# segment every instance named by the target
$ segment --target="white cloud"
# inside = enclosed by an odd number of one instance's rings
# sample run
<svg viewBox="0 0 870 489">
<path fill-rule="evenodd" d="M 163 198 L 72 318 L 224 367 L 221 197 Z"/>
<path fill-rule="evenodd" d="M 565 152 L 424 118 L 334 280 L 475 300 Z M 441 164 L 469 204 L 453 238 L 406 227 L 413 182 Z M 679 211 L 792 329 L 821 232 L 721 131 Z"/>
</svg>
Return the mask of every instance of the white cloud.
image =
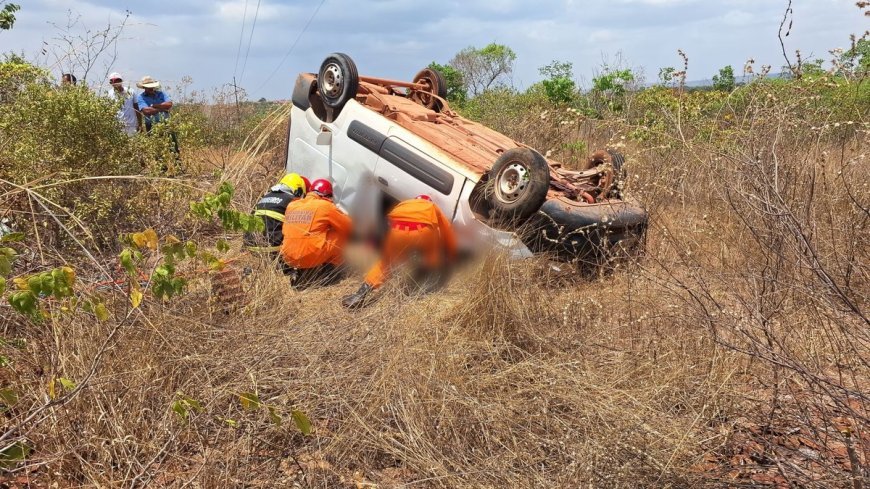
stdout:
<svg viewBox="0 0 870 489">
<path fill-rule="evenodd" d="M 620 0 L 621 3 L 628 4 L 636 4 L 658 6 L 667 6 L 690 3 L 696 3 L 700 0 Z"/>
<path fill-rule="evenodd" d="M 248 24 L 252 23 L 256 13 L 257 22 L 268 22 L 285 17 L 290 14 L 295 10 L 283 5 L 278 5 L 264 1 L 260 1 L 259 9 L 256 9 L 256 2 L 249 0 L 231 0 L 227 1 L 218 2 L 215 7 L 215 13 L 217 18 L 222 21 L 232 23 L 241 23 L 242 19 L 246 17 Z"/>
<path fill-rule="evenodd" d="M 782 65 L 777 33 L 783 7 L 782 2 L 750 0 L 723 0 L 716 2 L 693 0 L 444 0 L 437 4 L 413 0 L 327 0 L 283 65 L 278 65 L 319 3 L 315 0 L 262 0 L 242 85 L 255 97 L 288 97 L 295 72 L 316 70 L 325 53 L 343 50 L 354 57 L 362 73 L 391 77 L 408 77 L 431 61 L 445 62 L 466 45 L 482 46 L 492 41 L 510 45 L 518 54 L 514 80 L 520 88 L 539 80 L 538 68 L 554 59 L 573 62 L 577 77 L 589 79 L 604 55 L 620 51 L 635 65 L 645 66 L 648 73 L 656 73 L 661 66 L 678 66 L 677 47 L 686 50 L 690 58 L 689 78 L 708 78 L 724 65 L 742 66 L 748 56 L 763 64 Z M 14 29 L 0 34 L 4 51 L 22 52 L 36 58 L 43 41 L 57 35 L 48 21 L 64 23 L 67 9 L 79 12 L 89 27 L 98 28 L 111 18 L 118 21 L 127 7 L 134 12 L 114 66 L 130 80 L 149 74 L 169 82 L 190 74 L 196 82 L 193 88 L 204 89 L 232 80 L 246 0 L 149 0 L 148 4 L 126 0 L 33 0 L 23 5 Z M 864 32 L 866 23 L 852 0 L 818 0 L 795 3 L 794 27 L 786 48 L 824 56 L 831 47 L 846 45 L 849 32 Z M 247 30 L 251 27 L 256 0 L 248 0 Z M 246 30 L 239 69 L 243 63 L 249 34 Z M 275 76 L 264 85 L 265 79 L 278 67 Z"/>
<path fill-rule="evenodd" d="M 733 10 L 726 13 L 722 18 L 722 22 L 727 25 L 734 26 L 743 26 L 759 22 L 761 20 L 758 16 L 742 10 Z"/>
<path fill-rule="evenodd" d="M 617 38 L 617 34 L 614 30 L 608 29 L 595 29 L 588 32 L 587 39 L 590 43 L 600 43 L 613 41 Z"/>
</svg>

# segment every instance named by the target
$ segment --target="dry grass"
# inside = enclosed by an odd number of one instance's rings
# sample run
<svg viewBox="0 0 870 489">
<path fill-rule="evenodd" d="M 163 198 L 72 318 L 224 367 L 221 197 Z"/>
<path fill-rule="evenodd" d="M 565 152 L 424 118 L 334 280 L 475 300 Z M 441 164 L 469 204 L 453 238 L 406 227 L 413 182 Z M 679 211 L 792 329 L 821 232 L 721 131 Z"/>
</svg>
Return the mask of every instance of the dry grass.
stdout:
<svg viewBox="0 0 870 489">
<path fill-rule="evenodd" d="M 630 190 L 649 206 L 653 220 L 645 255 L 594 278 L 555 275 L 544 259 L 517 263 L 495 254 L 467 266 L 443 292 L 411 299 L 390 288 L 373 307 L 352 314 L 339 307 L 339 297 L 356 289 L 358 276 L 328 288 L 294 291 L 272 265 L 241 258 L 233 267 L 251 266 L 255 272 L 243 282 L 250 303 L 227 316 L 210 296 L 207 278 L 194 281 L 188 294 L 164 306 L 150 299 L 131 314 L 123 296 L 115 297 L 113 320 L 103 324 L 83 316 L 60 316 L 41 326 L 26 324 L 1 307 L 5 338 L 26 338 L 27 348 L 2 347 L 14 367 L 2 370 L 4 383 L 19 387 L 21 402 L 5 415 L 10 427 L 47 401 L 46 383 L 56 377 L 84 379 L 104 339 L 121 324 L 87 389 L 14 432 L 35 448 L 26 464 L 17 466 L 10 477 L 32 477 L 38 485 L 212 487 L 366 487 L 365 482 L 385 487 L 646 487 L 753 486 L 848 487 L 854 474 L 839 452 L 856 454 L 860 468 L 868 465 L 868 336 L 865 312 L 868 296 L 867 131 L 819 135 L 805 115 L 759 103 L 745 115 L 759 124 L 706 142 L 696 140 L 625 148 L 635 179 Z M 220 167 L 237 184 L 239 204 L 248 205 L 272 176 L 259 155 L 267 145 L 255 136 L 246 151 L 225 158 L 203 157 L 203 168 Z M 578 127 L 593 146 L 615 143 L 630 129 L 613 122 L 600 132 Z M 237 397 L 254 391 L 284 419 L 278 427 L 264 409 L 245 411 Z M 185 422 L 170 407 L 180 393 L 203 403 Z M 303 437 L 289 419 L 292 408 L 303 409 L 315 423 L 314 433 Z M 804 439 L 789 449 L 790 436 Z"/>
<path fill-rule="evenodd" d="M 253 301 L 241 315 L 227 318 L 205 306 L 206 294 L 193 293 L 172 309 L 151 305 L 121 332 L 89 390 L 48 419 L 32 441 L 38 448 L 34 458 L 81 482 L 129 481 L 153 474 L 166 485 L 193 479 L 210 488 L 238 482 L 267 488 L 292 477 L 296 464 L 286 465 L 287 458 L 325 460 L 322 467 L 305 462 L 307 485 L 330 488 L 357 473 L 376 482 L 392 469 L 401 475 L 401 482 L 435 486 L 572 485 L 578 482 L 611 486 L 635 479 L 654 486 L 689 483 L 686 467 L 699 459 L 699 424 L 730 410 L 729 385 L 737 368 L 736 355 L 716 350 L 704 333 L 683 322 L 677 308 L 651 300 L 648 282 L 627 275 L 566 288 L 549 288 L 538 272 L 547 271 L 542 263 L 520 270 L 499 256 L 473 267 L 443 293 L 409 302 L 391 293 L 371 309 L 354 316 L 340 309 L 337 299 L 356 285 L 351 279 L 334 288 L 299 292 L 286 290 L 286 279 L 264 265 L 248 285 Z M 63 331 L 55 343 L 29 343 L 35 357 L 57 351 L 59 376 L 82 378 L 105 330 L 57 324 L 54 330 Z M 316 420 L 316 432 L 306 440 L 292 428 L 272 426 L 263 412 L 244 412 L 234 394 L 257 391 L 261 399 L 286 413 L 296 404 Z M 186 425 L 168 408 L 178 391 L 203 402 L 205 409 Z M 632 280 L 630 308 L 644 303 L 653 319 L 630 317 L 622 303 Z M 44 383 L 33 380 L 26 397 L 44 396 Z M 239 428 L 229 428 L 221 418 L 238 420 Z M 491 279 L 515 269 L 504 283 Z M 696 358 L 700 351 L 712 352 L 706 359 Z M 686 357 L 694 358 L 691 370 L 686 368 Z"/>
</svg>

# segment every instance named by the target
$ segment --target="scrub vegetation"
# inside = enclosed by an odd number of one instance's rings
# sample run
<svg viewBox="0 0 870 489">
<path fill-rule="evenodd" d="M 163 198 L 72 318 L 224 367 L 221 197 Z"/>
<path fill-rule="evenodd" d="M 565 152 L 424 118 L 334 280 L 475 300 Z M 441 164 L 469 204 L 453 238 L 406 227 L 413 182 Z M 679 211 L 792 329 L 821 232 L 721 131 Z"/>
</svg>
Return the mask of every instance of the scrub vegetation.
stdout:
<svg viewBox="0 0 870 489">
<path fill-rule="evenodd" d="M 581 165 L 591 149 L 610 146 L 625 153 L 629 177 L 626 192 L 646 205 L 651 217 L 644 253 L 588 274 L 539 258 L 518 262 L 495 253 L 464 267 L 445 290 L 417 298 L 391 287 L 370 309 L 348 313 L 338 302 L 359 285 L 358 275 L 331 287 L 297 291 L 273 265 L 242 253 L 240 234 L 257 226 L 246 216 L 258 196 L 281 175 L 289 106 L 232 100 L 226 92 L 184 94 L 171 121 L 181 143 L 183 168 L 163 169 L 167 149 L 158 135 L 125 137 L 115 123 L 113 106 L 81 87 L 51 88 L 43 71 L 14 56 L 0 63 L 0 415 L 0 481 L 12 487 L 130 486 L 181 487 L 869 487 L 870 460 L 870 99 L 865 36 L 818 69 L 775 78 L 749 63 L 736 81 L 730 68 L 719 73 L 716 88 L 690 89 L 684 85 L 689 65 L 661 70 L 660 84 L 645 87 L 639 74 L 625 66 L 604 66 L 588 91 L 575 86 L 570 62 L 542 60 L 544 81 L 522 92 L 510 88 L 508 72 L 493 56 L 517 57 L 504 45 L 462 50 L 451 75 L 453 109 L 513 137 L 570 166 Z M 472 90 L 462 91 L 462 70 L 474 65 L 476 54 L 500 70 L 491 83 L 479 76 Z"/>
</svg>

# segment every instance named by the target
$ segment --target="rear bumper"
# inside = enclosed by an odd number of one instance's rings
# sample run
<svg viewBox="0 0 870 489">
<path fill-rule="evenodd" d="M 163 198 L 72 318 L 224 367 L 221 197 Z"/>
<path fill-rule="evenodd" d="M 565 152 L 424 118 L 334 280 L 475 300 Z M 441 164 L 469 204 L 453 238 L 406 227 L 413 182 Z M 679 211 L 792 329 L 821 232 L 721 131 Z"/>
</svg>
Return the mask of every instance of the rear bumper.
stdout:
<svg viewBox="0 0 870 489">
<path fill-rule="evenodd" d="M 616 248 L 633 251 L 643 239 L 648 225 L 648 212 L 636 202 L 618 200 L 597 204 L 581 204 L 562 199 L 550 199 L 543 204 L 538 212 L 529 219 L 521 233 L 524 242 L 534 253 L 551 253 L 563 260 L 583 260 L 600 256 L 605 256 Z"/>
</svg>

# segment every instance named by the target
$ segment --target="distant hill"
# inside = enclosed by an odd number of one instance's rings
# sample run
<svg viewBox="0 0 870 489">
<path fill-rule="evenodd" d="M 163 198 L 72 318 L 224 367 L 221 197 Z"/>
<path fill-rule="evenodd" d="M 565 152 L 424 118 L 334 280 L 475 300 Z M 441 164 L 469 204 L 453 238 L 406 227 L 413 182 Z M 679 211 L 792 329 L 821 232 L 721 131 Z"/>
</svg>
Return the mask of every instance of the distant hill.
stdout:
<svg viewBox="0 0 870 489">
<path fill-rule="evenodd" d="M 687 81 L 685 86 L 693 88 L 711 87 L 713 84 L 713 79 L 703 79 L 699 80 Z M 737 84 L 745 84 L 753 80 L 756 76 L 750 75 L 744 76 L 735 76 L 735 80 Z M 778 73 L 771 73 L 766 76 L 766 78 L 784 78 L 788 77 L 788 74 L 780 72 Z"/>
</svg>

